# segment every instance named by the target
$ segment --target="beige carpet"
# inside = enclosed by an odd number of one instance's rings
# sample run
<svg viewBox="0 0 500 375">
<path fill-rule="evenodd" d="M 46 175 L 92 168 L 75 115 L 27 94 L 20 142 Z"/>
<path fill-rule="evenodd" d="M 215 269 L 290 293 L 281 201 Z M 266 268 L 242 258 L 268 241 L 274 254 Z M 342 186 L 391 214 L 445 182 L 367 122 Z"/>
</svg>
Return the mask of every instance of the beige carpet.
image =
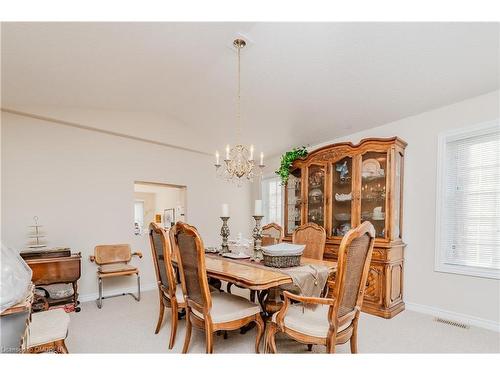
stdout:
<svg viewBox="0 0 500 375">
<path fill-rule="evenodd" d="M 94 302 L 83 303 L 81 313 L 72 313 L 67 346 L 71 353 L 181 353 L 185 330 L 185 320 L 180 320 L 174 350 L 167 350 L 170 330 L 170 314 L 166 312 L 162 330 L 155 336 L 154 331 L 158 316 L 158 298 L 156 290 L 143 293 L 141 301 L 137 302 L 128 296 L 114 298 L 104 301 L 103 309 L 99 310 Z M 433 317 L 409 311 L 405 311 L 392 319 L 388 320 L 365 314 L 360 318 L 358 349 L 360 353 L 465 353 L 500 352 L 500 334 L 495 332 L 473 327 L 467 329 L 457 328 L 432 321 Z M 215 336 L 214 353 L 254 353 L 255 328 L 243 335 L 237 331 L 229 332 L 227 340 L 220 336 Z M 277 341 L 278 351 L 284 353 L 308 353 L 306 346 L 292 341 L 283 336 L 278 336 Z M 189 353 L 205 353 L 204 333 L 193 328 L 193 332 Z M 336 347 L 339 353 L 349 353 L 349 344 Z M 325 352 L 323 347 L 315 346 L 312 352 Z"/>
</svg>

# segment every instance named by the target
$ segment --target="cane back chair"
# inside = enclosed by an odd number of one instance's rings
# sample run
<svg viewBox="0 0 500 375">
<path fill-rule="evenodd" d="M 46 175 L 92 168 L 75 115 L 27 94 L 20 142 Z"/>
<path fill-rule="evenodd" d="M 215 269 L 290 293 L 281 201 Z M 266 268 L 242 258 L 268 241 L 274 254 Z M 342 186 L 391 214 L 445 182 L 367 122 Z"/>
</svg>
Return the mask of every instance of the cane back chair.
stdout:
<svg viewBox="0 0 500 375">
<path fill-rule="evenodd" d="M 95 262 L 98 266 L 97 276 L 98 280 L 99 297 L 96 301 L 98 308 L 102 308 L 102 300 L 108 298 L 126 295 L 131 295 L 136 301 L 140 301 L 140 278 L 138 268 L 130 264 L 132 256 L 137 256 L 142 259 L 142 252 L 132 252 L 129 244 L 117 244 L 115 245 L 99 245 L 94 248 L 94 255 L 90 255 L 90 261 Z M 138 290 L 137 295 L 130 293 L 124 293 L 106 296 L 103 296 L 103 279 L 117 277 L 134 275 L 135 274 L 137 278 L 137 286 Z"/>
<path fill-rule="evenodd" d="M 178 322 L 178 312 L 186 307 L 186 305 L 182 291 L 181 285 L 176 283 L 176 277 L 172 263 L 172 249 L 170 231 L 153 222 L 149 226 L 149 234 L 153 260 L 157 281 L 159 296 L 159 315 L 157 324 L 155 334 L 159 334 L 163 320 L 165 308 L 170 308 L 171 312 L 171 329 L 170 334 L 169 349 L 173 348 L 175 341 Z"/>
<path fill-rule="evenodd" d="M 210 294 L 205 262 L 204 246 L 202 240 L 195 227 L 182 223 L 177 223 L 173 228 L 173 233 L 176 253 L 179 257 L 178 264 L 184 296 L 187 304 L 186 313 L 186 332 L 183 353 L 187 352 L 190 342 L 192 326 L 205 331 L 206 341 L 206 353 L 213 353 L 213 333 L 219 331 L 236 330 L 252 322 L 256 322 L 257 330 L 255 349 L 259 353 L 259 346 L 264 328 L 264 323 L 260 315 L 261 310 L 259 305 L 241 297 L 218 291 Z"/>
<path fill-rule="evenodd" d="M 326 232 L 324 228 L 314 223 L 307 223 L 296 228 L 292 234 L 292 243 L 297 244 L 301 244 L 306 245 L 303 255 L 305 257 L 315 259 L 322 260 L 326 241 Z"/>
<path fill-rule="evenodd" d="M 284 303 L 280 311 L 274 314 L 266 334 L 265 347 L 272 352 L 276 352 L 275 336 L 276 332 L 282 332 L 299 342 L 311 345 L 325 345 L 328 353 L 334 353 L 336 345 L 343 344 L 350 340 L 351 353 L 357 353 L 357 332 L 359 316 L 362 305 L 364 292 L 374 244 L 375 230 L 372 224 L 364 221 L 360 226 L 349 231 L 343 238 L 340 245 L 338 260 L 338 270 L 333 298 L 317 298 L 300 296 L 284 291 Z M 318 305 L 313 308 L 306 305 Z M 292 301 L 300 303 L 291 304 Z"/>
<path fill-rule="evenodd" d="M 261 245 L 264 246 L 272 245 L 281 242 L 282 238 L 283 238 L 284 232 L 282 227 L 276 223 L 268 223 L 262 227 L 262 240 Z"/>
</svg>

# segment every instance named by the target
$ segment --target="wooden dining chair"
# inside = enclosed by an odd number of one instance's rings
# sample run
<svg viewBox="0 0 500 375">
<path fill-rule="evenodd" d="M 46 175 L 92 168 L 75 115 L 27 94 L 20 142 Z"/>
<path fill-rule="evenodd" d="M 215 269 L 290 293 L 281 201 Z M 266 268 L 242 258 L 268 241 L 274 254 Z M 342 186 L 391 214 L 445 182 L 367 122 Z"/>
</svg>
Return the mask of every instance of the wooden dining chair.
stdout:
<svg viewBox="0 0 500 375">
<path fill-rule="evenodd" d="M 98 282 L 99 296 L 96 302 L 99 309 L 102 308 L 102 300 L 109 298 L 116 297 L 128 294 L 132 296 L 136 301 L 140 301 L 141 294 L 140 287 L 140 280 L 139 269 L 129 263 L 133 255 L 142 258 L 142 252 L 132 252 L 129 244 L 117 244 L 113 245 L 99 245 L 94 248 L 94 255 L 89 256 L 90 262 L 95 262 L 98 266 L 97 274 Z M 137 278 L 137 286 L 138 290 L 137 295 L 130 293 L 125 293 L 103 296 L 103 279 L 126 276 L 130 276 L 135 274 Z"/>
<path fill-rule="evenodd" d="M 173 348 L 175 341 L 178 322 L 178 312 L 186 307 L 181 285 L 177 284 L 172 261 L 172 251 L 170 231 L 153 222 L 149 226 L 149 235 L 153 261 L 156 275 L 159 297 L 159 315 L 157 324 L 155 334 L 159 334 L 163 320 L 165 308 L 170 308 L 171 314 L 171 329 L 170 334 L 169 349 Z"/>
<path fill-rule="evenodd" d="M 323 298 L 305 297 L 284 291 L 284 303 L 281 309 L 273 316 L 266 333 L 265 348 L 276 354 L 275 333 L 282 332 L 299 342 L 307 344 L 310 350 L 313 344 L 325 345 L 328 353 L 334 353 L 336 345 L 343 344 L 350 340 L 351 353 L 357 353 L 357 333 L 359 316 L 362 305 L 366 282 L 369 270 L 375 236 L 375 230 L 371 222 L 363 222 L 360 226 L 349 231 L 342 239 L 339 251 L 337 276 L 333 298 Z M 306 305 L 317 305 L 314 309 Z"/>
<path fill-rule="evenodd" d="M 268 223 L 262 227 L 262 236 L 261 245 L 266 246 L 273 245 L 281 242 L 284 234 L 283 228 L 279 224 L 275 223 Z"/>
<path fill-rule="evenodd" d="M 322 260 L 326 241 L 326 232 L 324 228 L 314 223 L 307 223 L 300 226 L 295 229 L 292 234 L 292 243 L 297 244 L 301 244 L 306 245 L 304 251 L 303 256 L 307 258 Z"/>
<path fill-rule="evenodd" d="M 265 325 L 260 315 L 261 310 L 259 305 L 241 297 L 222 292 L 210 293 L 205 263 L 204 245 L 198 231 L 192 226 L 182 223 L 178 223 L 172 228 L 178 258 L 178 263 L 184 296 L 187 304 L 186 313 L 186 332 L 183 353 L 188 351 L 191 335 L 192 326 L 205 331 L 206 341 L 206 353 L 213 353 L 213 334 L 217 331 L 226 331 L 238 329 L 252 322 L 256 322 L 257 332 L 255 346 L 255 351 L 259 353 L 259 347 Z"/>
</svg>

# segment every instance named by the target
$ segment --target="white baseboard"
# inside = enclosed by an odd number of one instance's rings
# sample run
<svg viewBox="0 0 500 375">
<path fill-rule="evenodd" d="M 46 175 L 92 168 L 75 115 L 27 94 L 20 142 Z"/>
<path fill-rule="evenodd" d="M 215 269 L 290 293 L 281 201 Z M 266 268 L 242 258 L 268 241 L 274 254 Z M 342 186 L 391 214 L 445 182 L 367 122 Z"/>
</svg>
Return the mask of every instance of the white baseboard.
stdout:
<svg viewBox="0 0 500 375">
<path fill-rule="evenodd" d="M 111 295 L 125 293 L 132 293 L 137 294 L 137 289 L 136 285 L 127 288 L 115 289 L 104 289 L 104 295 Z M 80 294 L 78 298 L 79 301 L 82 302 L 95 301 L 98 297 L 98 292 L 93 293 L 85 294 Z M 149 284 L 141 284 L 141 292 L 146 291 L 153 290 L 157 288 L 157 283 L 151 283 Z"/>
<path fill-rule="evenodd" d="M 450 311 L 430 306 L 413 303 L 405 301 L 405 305 L 406 309 L 417 312 L 425 314 L 434 316 L 440 318 L 447 319 L 490 330 L 500 332 L 500 323 L 492 320 L 488 320 L 465 314 Z"/>
</svg>

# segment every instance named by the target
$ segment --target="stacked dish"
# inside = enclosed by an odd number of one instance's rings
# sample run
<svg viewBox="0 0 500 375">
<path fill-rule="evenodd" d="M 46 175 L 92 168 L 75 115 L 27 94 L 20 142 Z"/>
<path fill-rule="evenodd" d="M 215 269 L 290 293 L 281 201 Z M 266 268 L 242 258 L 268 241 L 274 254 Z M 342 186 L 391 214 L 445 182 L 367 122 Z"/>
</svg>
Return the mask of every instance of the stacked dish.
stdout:
<svg viewBox="0 0 500 375">
<path fill-rule="evenodd" d="M 382 177 L 385 175 L 385 171 L 381 167 L 379 162 L 375 159 L 367 159 L 362 162 L 362 177 L 365 178 L 371 178 Z"/>
<path fill-rule="evenodd" d="M 348 194 L 340 193 L 336 193 L 335 196 L 336 201 L 342 202 L 345 201 L 351 201 L 352 199 L 352 192 Z"/>
</svg>

